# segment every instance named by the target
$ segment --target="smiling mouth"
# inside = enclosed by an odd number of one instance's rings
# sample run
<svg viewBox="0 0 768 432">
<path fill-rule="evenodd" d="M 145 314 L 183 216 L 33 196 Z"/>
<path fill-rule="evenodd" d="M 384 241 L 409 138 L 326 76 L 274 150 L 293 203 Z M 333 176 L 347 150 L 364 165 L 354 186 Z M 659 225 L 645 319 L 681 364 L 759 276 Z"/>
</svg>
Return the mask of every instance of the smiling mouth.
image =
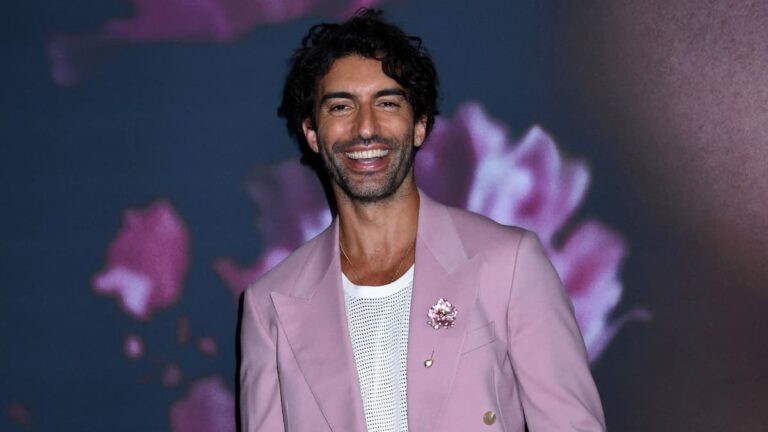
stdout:
<svg viewBox="0 0 768 432">
<path fill-rule="evenodd" d="M 369 150 L 349 152 L 346 152 L 345 155 L 349 158 L 355 160 L 380 158 L 386 156 L 389 152 L 389 150 L 377 149 L 373 149 Z"/>
</svg>

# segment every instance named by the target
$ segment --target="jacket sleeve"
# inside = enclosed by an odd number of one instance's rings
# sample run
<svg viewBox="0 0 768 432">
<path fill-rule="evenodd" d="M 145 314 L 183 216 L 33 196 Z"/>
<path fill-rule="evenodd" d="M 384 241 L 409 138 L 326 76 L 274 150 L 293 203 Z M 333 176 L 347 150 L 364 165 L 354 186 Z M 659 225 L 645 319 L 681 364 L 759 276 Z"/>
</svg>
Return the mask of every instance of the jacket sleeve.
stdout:
<svg viewBox="0 0 768 432">
<path fill-rule="evenodd" d="M 239 374 L 240 384 L 240 404 L 241 424 L 243 432 L 271 432 L 284 431 L 283 417 L 277 367 L 277 355 L 275 338 L 264 325 L 253 303 L 253 294 L 251 289 L 245 291 L 243 302 L 243 313 L 240 336 L 241 348 L 241 361 Z"/>
<path fill-rule="evenodd" d="M 520 242 L 516 259 L 509 304 L 508 327 L 510 356 L 518 384 L 526 422 L 530 432 L 605 431 L 605 421 L 599 396 L 589 369 L 588 359 L 584 343 L 575 319 L 572 304 L 553 267 L 547 258 L 536 235 L 527 231 Z"/>
</svg>

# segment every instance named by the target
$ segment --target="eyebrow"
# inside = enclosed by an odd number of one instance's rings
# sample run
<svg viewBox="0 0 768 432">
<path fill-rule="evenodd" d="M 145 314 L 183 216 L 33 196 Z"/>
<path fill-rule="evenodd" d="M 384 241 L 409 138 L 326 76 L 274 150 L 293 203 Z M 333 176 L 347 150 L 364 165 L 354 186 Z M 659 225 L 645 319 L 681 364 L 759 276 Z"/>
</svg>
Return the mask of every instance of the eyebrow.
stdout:
<svg viewBox="0 0 768 432">
<path fill-rule="evenodd" d="M 399 96 L 406 97 L 406 94 L 404 90 L 400 88 L 386 88 L 388 89 L 383 89 L 377 92 L 375 95 L 376 98 L 386 96 Z"/>
<path fill-rule="evenodd" d="M 328 100 L 333 99 L 354 99 L 353 94 L 348 92 L 342 91 L 337 92 L 332 92 L 324 94 L 321 98 L 320 103 L 321 105 Z M 388 88 L 377 91 L 374 95 L 375 99 L 376 98 L 387 96 L 397 96 L 406 97 L 406 93 L 403 89 L 397 88 Z"/>
</svg>

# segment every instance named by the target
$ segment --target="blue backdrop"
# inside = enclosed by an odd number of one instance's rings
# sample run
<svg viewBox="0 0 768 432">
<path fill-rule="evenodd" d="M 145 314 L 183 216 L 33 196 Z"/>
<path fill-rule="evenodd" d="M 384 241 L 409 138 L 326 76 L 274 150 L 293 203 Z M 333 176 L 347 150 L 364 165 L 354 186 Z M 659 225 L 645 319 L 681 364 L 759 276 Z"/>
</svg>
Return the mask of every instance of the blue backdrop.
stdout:
<svg viewBox="0 0 768 432">
<path fill-rule="evenodd" d="M 361 4 L 383 7 L 391 20 L 423 38 L 437 64 L 442 83 L 441 119 L 419 160 L 419 181 L 432 195 L 501 220 L 538 230 L 576 305 L 610 429 L 620 431 L 663 430 L 766 430 L 768 386 L 766 330 L 768 230 L 768 80 L 764 73 L 768 64 L 768 7 L 752 2 L 648 2 L 626 6 L 606 1 L 568 2 L 353 1 L 175 0 L 82 1 L 5 4 L 0 35 L 5 60 L 2 67 L 0 261 L 3 279 L 0 307 L 0 430 L 173 431 L 234 430 L 235 336 L 238 292 L 247 284 L 329 220 L 311 176 L 295 163 L 298 153 L 276 114 L 287 59 L 310 24 L 345 16 Z"/>
</svg>

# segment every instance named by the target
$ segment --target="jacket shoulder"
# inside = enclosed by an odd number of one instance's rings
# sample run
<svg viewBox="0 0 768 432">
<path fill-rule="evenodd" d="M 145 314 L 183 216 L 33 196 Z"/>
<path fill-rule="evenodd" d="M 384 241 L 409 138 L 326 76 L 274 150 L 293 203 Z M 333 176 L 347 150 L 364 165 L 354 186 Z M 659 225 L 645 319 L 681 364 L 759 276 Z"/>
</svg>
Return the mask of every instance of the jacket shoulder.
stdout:
<svg viewBox="0 0 768 432">
<path fill-rule="evenodd" d="M 522 227 L 503 225 L 485 216 L 469 211 L 451 207 L 446 207 L 450 216 L 467 251 L 471 254 L 479 252 L 495 252 L 514 253 L 525 236 L 533 234 Z"/>
</svg>

